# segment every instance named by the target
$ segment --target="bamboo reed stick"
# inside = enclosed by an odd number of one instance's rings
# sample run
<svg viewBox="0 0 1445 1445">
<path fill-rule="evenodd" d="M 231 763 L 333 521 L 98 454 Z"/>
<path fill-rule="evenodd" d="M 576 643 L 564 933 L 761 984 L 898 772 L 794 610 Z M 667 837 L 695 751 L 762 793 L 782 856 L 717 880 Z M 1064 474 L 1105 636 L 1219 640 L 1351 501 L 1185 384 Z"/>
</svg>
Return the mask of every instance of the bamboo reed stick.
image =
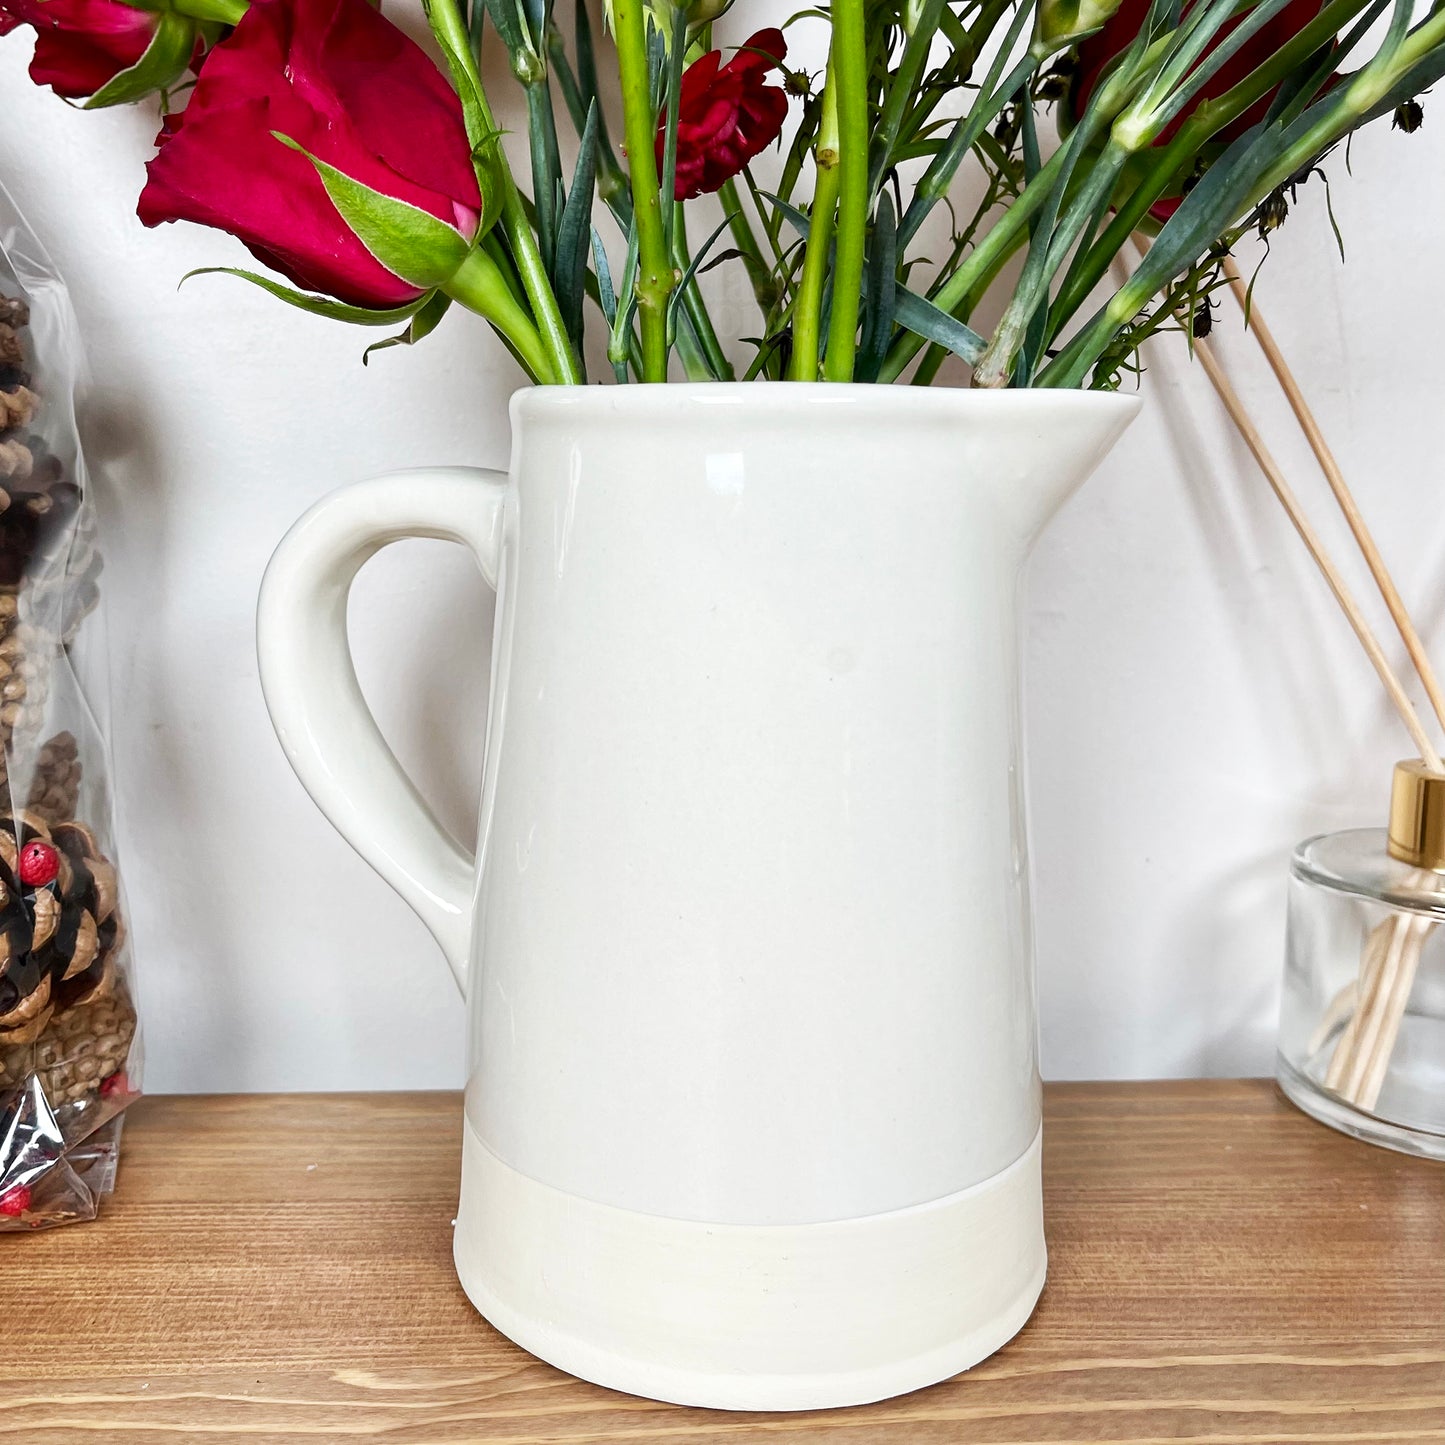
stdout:
<svg viewBox="0 0 1445 1445">
<path fill-rule="evenodd" d="M 1441 758 L 1351 590 L 1303 510 L 1261 434 L 1207 343 L 1196 339 L 1194 347 L 1222 404 L 1251 452 L 1349 622 L 1425 764 L 1435 770 L 1442 769 Z"/>
<path fill-rule="evenodd" d="M 1412 917 L 1403 930 L 1406 934 L 1400 966 L 1388 996 L 1384 998 L 1378 1011 L 1381 1018 L 1380 1029 L 1374 1046 L 1362 1070 L 1359 1088 L 1351 1097 L 1362 1109 L 1372 1110 L 1376 1107 L 1395 1048 L 1413 987 L 1425 941 L 1434 926 L 1428 919 Z"/>
<path fill-rule="evenodd" d="M 1325 1082 L 1351 1102 L 1368 1109 L 1376 1104 L 1406 1009 L 1423 945 L 1436 926 L 1427 919 L 1398 914 L 1374 928 L 1362 952 L 1359 973 L 1354 985 L 1355 1009 L 1339 1039 Z M 1232 289 L 1309 443 L 1391 615 L 1439 722 L 1445 729 L 1445 699 L 1419 635 L 1350 490 L 1295 377 L 1258 310 L 1251 304 L 1237 268 L 1228 257 L 1223 267 Z M 1427 767 L 1441 770 L 1440 756 L 1341 574 L 1313 529 L 1253 421 L 1210 348 L 1202 340 L 1194 343 L 1210 381 L 1349 621 Z M 1150 243 L 1136 234 L 1134 242 L 1142 253 Z M 1339 995 L 1326 1013 L 1335 1013 Z"/>
<path fill-rule="evenodd" d="M 1366 949 L 1356 990 L 1356 1013 L 1338 1042 L 1326 1082 L 1364 1110 L 1375 1109 L 1408 1005 L 1423 947 L 1434 927 L 1427 920 L 1395 918 L 1390 944 L 1402 941 L 1398 968 L 1388 988 L 1381 988 L 1375 942 L 1388 930 L 1378 927 Z M 1317 420 L 1268 325 L 1251 299 L 1233 258 L 1226 258 L 1222 267 L 1247 323 L 1291 406 L 1391 616 L 1438 721 L 1445 729 L 1445 696 L 1419 634 Z"/>
<path fill-rule="evenodd" d="M 1247 288 L 1231 256 L 1223 262 L 1224 273 L 1246 319 L 1246 323 L 1270 365 L 1315 456 L 1386 605 L 1441 727 L 1445 730 L 1445 695 L 1422 641 L 1338 463 L 1292 371 L 1257 305 L 1249 299 Z"/>
<path fill-rule="evenodd" d="M 1327 1088 L 1339 1093 L 1355 1052 L 1366 1009 L 1379 986 L 1380 971 L 1385 959 L 1392 930 L 1389 922 L 1375 927 L 1367 937 L 1362 953 L 1357 979 L 1350 985 L 1354 992 L 1353 1009 L 1337 1042 L 1326 1071 L 1324 1082 Z M 1327 1032 L 1309 1051 L 1310 1057 L 1329 1040 Z"/>
</svg>

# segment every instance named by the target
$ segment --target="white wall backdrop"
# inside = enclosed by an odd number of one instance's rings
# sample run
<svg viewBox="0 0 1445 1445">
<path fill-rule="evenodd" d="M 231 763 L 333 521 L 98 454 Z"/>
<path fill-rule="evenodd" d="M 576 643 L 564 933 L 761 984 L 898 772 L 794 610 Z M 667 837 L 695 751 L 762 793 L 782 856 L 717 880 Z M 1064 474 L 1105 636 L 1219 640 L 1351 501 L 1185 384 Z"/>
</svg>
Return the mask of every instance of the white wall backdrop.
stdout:
<svg viewBox="0 0 1445 1445">
<path fill-rule="evenodd" d="M 296 313 L 225 277 L 176 284 L 190 267 L 242 260 L 239 246 L 193 227 L 144 231 L 132 214 L 155 118 L 134 110 L 81 114 L 27 82 L 28 45 L 17 35 L 0 45 L 0 175 L 64 272 L 87 337 L 95 383 L 87 415 L 90 456 L 107 478 L 105 525 L 122 857 L 139 965 L 152 1090 L 329 1089 L 454 1086 L 462 1081 L 463 1013 L 439 954 L 416 920 L 329 829 L 291 776 L 264 716 L 251 641 L 255 591 L 268 554 L 291 521 L 325 490 L 375 471 L 419 462 L 504 464 L 511 363 L 477 323 L 455 316 L 422 346 L 359 364 L 364 334 Z M 1060 1078 L 1269 1072 L 1272 1061 L 1287 854 L 1316 830 L 1382 823 L 1391 763 L 1409 747 L 1296 541 L 1178 338 L 1163 339 L 1149 357 L 1144 418 L 1043 539 L 1032 566 L 1028 697 L 1035 889 L 1046 1074 Z M 1411 138 L 1378 126 L 1353 147 L 1353 179 L 1331 166 L 1348 264 L 1336 255 L 1317 182 L 1278 237 L 1256 294 L 1313 398 L 1405 592 L 1445 664 L 1445 519 L 1441 483 L 1445 111 L 1426 100 L 1426 128 Z M 393 549 L 366 570 L 352 612 L 358 661 L 383 727 L 445 819 L 463 836 L 473 822 L 491 619 L 490 599 L 459 550 L 417 542 Z M 1297 482 L 1328 521 L 1327 497 L 1228 301 L 1219 309 L 1218 345 L 1269 422 Z"/>
</svg>

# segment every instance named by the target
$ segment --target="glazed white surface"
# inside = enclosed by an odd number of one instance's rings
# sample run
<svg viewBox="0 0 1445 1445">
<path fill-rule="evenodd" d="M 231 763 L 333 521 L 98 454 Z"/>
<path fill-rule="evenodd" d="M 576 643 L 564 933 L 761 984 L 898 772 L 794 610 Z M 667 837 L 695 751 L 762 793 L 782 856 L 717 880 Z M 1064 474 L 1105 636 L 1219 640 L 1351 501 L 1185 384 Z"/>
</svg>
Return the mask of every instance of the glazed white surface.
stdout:
<svg viewBox="0 0 1445 1445">
<path fill-rule="evenodd" d="M 252 646 L 255 595 L 266 560 L 288 526 L 323 492 L 390 467 L 427 463 L 505 466 L 511 363 L 479 326 L 454 316 L 422 346 L 358 362 L 368 336 L 290 311 L 222 277 L 175 285 L 190 267 L 245 260 L 240 247 L 192 227 L 144 232 L 132 214 L 154 118 L 133 111 L 81 114 L 27 83 L 25 42 L 0 43 L 0 173 L 65 271 L 91 350 L 90 448 L 109 474 L 107 567 L 123 865 L 140 969 L 151 1088 L 192 1090 L 459 1086 L 464 1076 L 464 1011 L 426 931 L 328 826 L 292 776 L 264 715 Z M 1266 1073 L 1272 1065 L 1288 850 L 1310 832 L 1383 822 L 1391 764 L 1408 746 L 1284 521 L 1176 337 L 1153 351 L 1143 417 L 1039 543 L 1028 597 L 1028 728 L 1044 1076 L 1061 1077 Z M 1314 183 L 1279 236 L 1256 294 L 1296 366 L 1427 635 L 1445 658 L 1445 518 L 1438 510 L 1439 327 L 1445 284 L 1433 257 L 1445 225 L 1445 194 L 1428 182 L 1445 164 L 1445 130 L 1428 122 L 1411 138 L 1377 126 L 1353 146 L 1353 180 L 1334 161 L 1334 201 L 1351 259 L 1340 265 Z M 487 689 L 491 597 L 462 550 L 431 542 L 400 545 L 365 570 L 351 618 L 362 677 L 387 733 L 457 835 L 471 828 L 481 761 L 476 719 Z M 1259 361 L 1224 303 L 1216 343 L 1287 443 L 1279 451 L 1324 516 L 1327 506 Z"/>
<path fill-rule="evenodd" d="M 732 1224 L 790 1225 L 882 1214 L 954 1195 L 1010 1168 L 1039 1131 L 1038 1064 L 1017 701 L 1017 575 L 1032 539 L 1139 412 L 1137 399 L 1115 396 L 767 384 L 525 391 L 513 399 L 510 475 L 461 469 L 408 470 L 342 488 L 321 501 L 289 532 L 265 574 L 257 625 L 262 688 L 287 756 L 324 813 L 428 924 L 467 995 L 471 1026 L 467 1112 L 482 1142 L 510 1168 L 561 1193 L 649 1216 Z M 347 650 L 345 602 L 357 570 L 381 547 L 413 534 L 462 542 L 499 595 L 490 698 L 472 725 L 488 739 L 475 863 L 424 805 L 371 721 Z M 895 436 L 908 437 L 909 475 L 890 475 Z"/>
</svg>

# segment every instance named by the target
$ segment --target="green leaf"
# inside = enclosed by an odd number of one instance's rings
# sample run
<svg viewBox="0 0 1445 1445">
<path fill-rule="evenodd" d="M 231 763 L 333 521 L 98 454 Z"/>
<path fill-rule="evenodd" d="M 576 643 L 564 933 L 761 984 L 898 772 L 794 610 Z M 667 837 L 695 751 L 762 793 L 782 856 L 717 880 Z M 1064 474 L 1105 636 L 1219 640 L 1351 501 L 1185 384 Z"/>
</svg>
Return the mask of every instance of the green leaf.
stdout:
<svg viewBox="0 0 1445 1445">
<path fill-rule="evenodd" d="M 368 346 L 363 353 L 363 365 L 368 365 L 371 353 L 401 345 L 413 345 L 433 332 L 451 305 L 452 298 L 440 292 L 432 294 L 414 314 L 407 328 L 398 335 Z"/>
<path fill-rule="evenodd" d="M 554 69 L 563 85 L 575 128 L 580 132 L 584 125 L 587 108 L 599 95 L 593 40 L 587 0 L 576 0 L 574 11 L 574 36 L 577 58 L 575 96 L 567 90 L 564 75 L 570 78 L 560 34 L 554 31 L 549 47 Z M 606 116 L 599 100 L 598 127 L 598 190 L 622 231 L 627 232 L 631 223 L 631 194 L 608 131 Z"/>
<path fill-rule="evenodd" d="M 892 333 L 897 289 L 896 216 L 891 196 L 886 189 L 880 192 L 863 283 L 867 302 L 854 377 L 863 383 L 876 381 L 888 348 Z"/>
<path fill-rule="evenodd" d="M 597 282 L 598 302 L 609 328 L 613 325 L 617 311 L 617 304 L 607 254 L 600 235 L 594 226 L 591 233 L 591 242 Z"/>
<path fill-rule="evenodd" d="M 549 84 L 545 79 L 525 85 L 528 114 L 528 131 L 538 247 L 545 267 L 555 285 L 554 273 L 559 215 L 557 196 L 561 186 L 561 164 Z"/>
<path fill-rule="evenodd" d="M 471 250 L 471 243 L 453 227 L 417 207 L 371 189 L 315 156 L 284 134 L 272 132 L 279 141 L 307 156 L 320 176 L 327 193 L 346 224 L 381 265 L 410 284 L 430 290 L 450 280 Z"/>
<path fill-rule="evenodd" d="M 617 301 L 617 308 L 609 339 L 608 356 L 621 381 L 626 381 L 625 366 L 630 354 L 633 336 L 632 322 L 637 306 L 636 285 L 639 263 L 639 244 L 635 219 L 629 233 L 628 243 Z"/>
<path fill-rule="evenodd" d="M 1018 385 L 1027 386 L 1045 346 L 1049 315 L 1047 284 L 1045 293 L 1030 315 L 1016 363 L 1016 380 Z M 1034 107 L 1023 106 L 1021 120 L 1021 138 L 1025 185 L 1033 183 L 1042 166 Z M 1076 255 L 1086 254 L 1100 221 L 1107 211 L 1110 199 L 1110 189 L 1103 189 L 1075 247 Z M 1031 245 L 1033 229 L 1031 225 Z"/>
<path fill-rule="evenodd" d="M 372 326 L 385 326 L 407 321 L 428 303 L 431 294 L 421 296 L 414 302 L 395 308 L 374 310 L 299 291 L 259 274 L 240 268 L 214 266 L 193 269 L 181 278 L 181 284 L 197 276 L 216 274 L 230 275 L 246 280 L 287 304 L 311 314 L 349 323 Z"/>
<path fill-rule="evenodd" d="M 721 234 L 732 222 L 734 215 L 729 213 L 704 242 L 690 262 L 673 292 L 669 305 L 668 325 L 670 344 L 676 333 L 676 320 L 677 312 L 696 276 L 700 265 Z"/>
<path fill-rule="evenodd" d="M 530 31 L 535 43 L 540 46 L 547 29 L 552 9 L 551 0 L 521 0 Z"/>
<path fill-rule="evenodd" d="M 985 338 L 925 298 L 906 288 L 898 287 L 895 293 L 895 320 L 900 325 L 929 341 L 935 342 L 972 365 L 982 356 L 988 345 Z"/>
<path fill-rule="evenodd" d="M 591 221 L 596 167 L 597 105 L 594 99 L 590 107 L 583 133 L 576 167 L 557 231 L 554 276 L 558 306 L 569 335 L 580 352 L 582 343 L 586 264 L 592 231 Z"/>
<path fill-rule="evenodd" d="M 174 12 L 161 15 L 150 43 L 138 61 L 131 67 L 118 73 L 87 100 L 83 108 L 87 110 L 134 102 L 171 85 L 186 71 L 195 46 L 197 25 L 191 20 Z"/>
<path fill-rule="evenodd" d="M 673 234 L 678 214 L 677 207 L 671 203 L 675 196 L 681 82 L 687 47 L 687 7 L 679 7 L 673 13 L 673 26 L 664 70 L 665 104 L 663 111 L 663 158 L 659 183 L 659 195 L 662 208 L 665 248 L 670 255 L 673 248 Z"/>
<path fill-rule="evenodd" d="M 773 204 L 789 221 L 804 240 L 808 239 L 811 221 L 803 212 L 778 196 L 760 189 L 757 194 Z"/>
<path fill-rule="evenodd" d="M 730 260 L 742 260 L 746 262 L 751 259 L 748 253 L 736 247 L 730 247 L 718 253 L 697 269 L 697 275 L 704 275 Z"/>
</svg>

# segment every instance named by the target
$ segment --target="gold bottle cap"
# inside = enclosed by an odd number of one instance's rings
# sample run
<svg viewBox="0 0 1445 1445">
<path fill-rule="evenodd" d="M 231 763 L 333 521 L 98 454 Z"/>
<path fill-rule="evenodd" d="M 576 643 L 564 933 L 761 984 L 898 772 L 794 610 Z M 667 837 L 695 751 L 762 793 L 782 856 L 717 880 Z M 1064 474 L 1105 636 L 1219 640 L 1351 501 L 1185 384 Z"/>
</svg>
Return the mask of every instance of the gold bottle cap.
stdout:
<svg viewBox="0 0 1445 1445">
<path fill-rule="evenodd" d="M 1418 867 L 1445 872 L 1445 773 L 1432 771 L 1419 759 L 1398 762 L 1394 769 L 1388 832 L 1388 852 L 1395 859 Z"/>
</svg>

